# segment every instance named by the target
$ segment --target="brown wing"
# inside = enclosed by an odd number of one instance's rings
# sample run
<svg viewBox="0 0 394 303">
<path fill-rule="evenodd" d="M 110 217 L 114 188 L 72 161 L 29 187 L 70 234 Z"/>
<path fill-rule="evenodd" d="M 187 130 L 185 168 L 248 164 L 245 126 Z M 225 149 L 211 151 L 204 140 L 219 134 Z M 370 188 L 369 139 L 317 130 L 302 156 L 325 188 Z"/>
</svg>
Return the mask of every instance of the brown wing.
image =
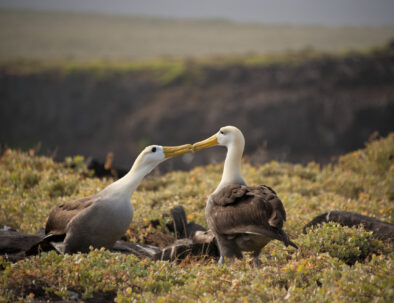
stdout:
<svg viewBox="0 0 394 303">
<path fill-rule="evenodd" d="M 215 231 L 220 234 L 239 233 L 243 233 L 249 230 L 252 232 L 263 231 L 269 236 L 278 239 L 277 230 L 283 228 L 283 222 L 286 218 L 286 214 L 282 203 L 273 190 L 266 186 L 250 187 L 242 185 L 233 184 L 225 187 L 215 195 L 211 195 L 209 199 L 212 206 L 207 216 L 208 222 L 211 228 Z"/>
<path fill-rule="evenodd" d="M 59 204 L 52 209 L 48 217 L 46 224 L 45 230 L 45 234 L 51 234 L 58 235 L 66 233 L 66 228 L 71 219 L 85 209 L 89 207 L 96 201 L 97 197 L 95 196 L 91 196 L 89 197 L 83 198 L 71 201 L 64 202 Z"/>
<path fill-rule="evenodd" d="M 269 224 L 268 221 L 272 214 L 272 206 L 268 203 L 259 195 L 254 194 L 247 186 L 234 184 L 225 187 L 216 194 L 209 196 L 211 207 L 207 217 L 210 227 L 216 232 L 220 234 L 227 234 L 230 230 L 234 231 L 234 228 L 243 227 L 250 225 L 260 226 L 269 228 Z"/>
<path fill-rule="evenodd" d="M 283 205 L 282 201 L 278 198 L 275 191 L 271 188 L 264 185 L 256 187 L 249 187 L 249 190 L 256 195 L 260 196 L 268 203 L 272 206 L 273 211 L 269 219 L 269 224 L 274 227 L 279 228 L 283 228 L 283 221 L 286 221 L 286 212 Z"/>
<path fill-rule="evenodd" d="M 245 196 L 249 191 L 247 186 L 245 186 L 237 184 L 231 184 L 224 187 L 224 188 L 214 195 L 211 195 L 212 200 L 215 205 L 225 206 L 228 205 L 236 203 L 241 198 Z"/>
</svg>

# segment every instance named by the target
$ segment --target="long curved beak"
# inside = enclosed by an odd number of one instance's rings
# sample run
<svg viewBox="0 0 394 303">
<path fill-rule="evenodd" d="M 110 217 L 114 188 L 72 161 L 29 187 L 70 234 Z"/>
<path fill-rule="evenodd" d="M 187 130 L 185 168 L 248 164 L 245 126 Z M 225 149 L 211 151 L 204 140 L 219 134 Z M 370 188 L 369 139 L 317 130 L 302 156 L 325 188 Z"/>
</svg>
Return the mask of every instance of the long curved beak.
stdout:
<svg viewBox="0 0 394 303">
<path fill-rule="evenodd" d="M 163 146 L 163 150 L 165 155 L 165 158 L 168 158 L 184 154 L 188 153 L 193 152 L 193 146 L 190 144 L 184 144 L 186 145 L 176 146 Z"/>
<path fill-rule="evenodd" d="M 202 149 L 210 147 L 218 144 L 217 138 L 216 134 L 204 140 L 193 144 L 193 152 L 198 151 Z"/>
</svg>

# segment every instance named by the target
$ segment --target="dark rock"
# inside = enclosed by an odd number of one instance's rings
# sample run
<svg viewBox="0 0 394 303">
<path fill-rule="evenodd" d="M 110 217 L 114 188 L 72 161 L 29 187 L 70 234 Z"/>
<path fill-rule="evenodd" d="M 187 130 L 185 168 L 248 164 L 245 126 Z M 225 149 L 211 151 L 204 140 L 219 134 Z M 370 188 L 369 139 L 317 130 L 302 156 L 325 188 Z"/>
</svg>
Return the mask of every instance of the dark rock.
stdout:
<svg viewBox="0 0 394 303">
<path fill-rule="evenodd" d="M 15 231 L 17 230 L 9 226 L 5 225 L 0 227 L 0 231 Z"/>
<path fill-rule="evenodd" d="M 173 231 L 175 235 L 176 238 L 179 239 L 188 238 L 187 227 L 187 219 L 185 211 L 183 207 L 181 206 L 176 206 L 170 210 L 170 213 L 172 217 L 173 221 Z"/>
<path fill-rule="evenodd" d="M 167 246 L 159 253 L 154 257 L 158 260 L 163 260 L 174 261 L 183 259 L 187 256 L 212 257 L 217 257 L 219 254 L 214 237 L 211 231 L 206 231 L 206 229 L 200 225 L 193 222 L 188 223 L 186 213 L 182 206 L 177 206 L 170 210 L 170 214 L 172 218 L 172 222 L 167 224 L 169 231 L 174 233 L 177 240 L 172 244 Z M 167 217 L 169 214 L 163 214 L 163 217 Z M 156 220 L 152 220 L 150 224 L 155 223 Z"/>
<path fill-rule="evenodd" d="M 322 223 L 329 222 L 336 222 L 344 226 L 352 227 L 353 226 L 364 225 L 365 230 L 372 231 L 375 238 L 383 240 L 388 239 L 391 241 L 394 241 L 394 224 L 393 224 L 379 220 L 373 217 L 365 216 L 357 213 L 337 210 L 334 210 L 320 215 L 315 217 L 314 219 L 304 226 L 303 231 L 305 234 L 307 228 L 318 225 Z"/>
<path fill-rule="evenodd" d="M 26 234 L 17 232 L 13 230 L 0 230 L 0 255 L 8 254 L 12 254 L 25 251 L 33 245 L 41 240 L 41 236 L 33 235 Z"/>
<path fill-rule="evenodd" d="M 40 237 L 40 241 L 39 241 L 26 250 L 26 256 L 29 256 L 36 255 L 42 252 L 46 252 L 54 250 L 58 252 L 58 253 L 62 253 L 64 251 L 63 242 L 65 235 L 45 235 L 45 230 L 44 232 L 41 228 L 37 233 L 36 235 Z"/>
<path fill-rule="evenodd" d="M 153 231 L 155 232 L 150 232 L 146 233 L 143 237 L 143 243 L 156 246 L 163 248 L 171 244 L 176 240 L 174 236 L 168 233 L 164 233 L 160 231 Z"/>
<path fill-rule="evenodd" d="M 161 253 L 156 255 L 156 260 L 162 260 L 175 261 L 184 259 L 188 256 L 211 257 L 218 257 L 219 253 L 218 249 L 214 241 L 207 243 L 195 243 L 190 239 L 180 239 L 173 244 L 163 249 Z"/>
<path fill-rule="evenodd" d="M 162 249 L 158 247 L 151 245 L 144 244 L 138 243 L 134 243 L 120 240 L 115 243 L 115 244 L 111 251 L 116 252 L 118 252 L 126 254 L 132 254 L 140 258 L 143 258 L 156 259 L 157 254 L 160 254 L 162 251 Z"/>
<path fill-rule="evenodd" d="M 45 228 L 41 227 L 43 228 L 41 228 L 37 231 L 35 235 L 43 237 L 45 236 Z"/>
<path fill-rule="evenodd" d="M 193 221 L 189 223 L 188 223 L 186 227 L 186 233 L 187 231 L 188 238 L 194 239 L 196 233 L 202 232 L 206 232 L 206 229 L 200 225 L 193 222 Z"/>
<path fill-rule="evenodd" d="M 151 242 L 150 244 L 134 243 L 122 240 L 117 241 L 111 251 L 127 254 L 132 254 L 140 258 L 147 258 L 155 260 L 165 260 L 174 261 L 183 259 L 187 256 L 210 257 L 217 257 L 219 254 L 214 236 L 211 231 L 206 231 L 204 227 L 193 222 L 187 223 L 187 219 L 185 211 L 182 206 L 178 206 L 169 211 L 172 218 L 172 224 L 169 224 L 177 239 L 167 233 L 155 232 L 148 237 Z M 40 229 L 35 235 L 31 235 L 20 233 L 8 227 L 2 227 L 0 230 L 0 255 L 8 254 L 8 259 L 12 261 L 16 261 L 26 257 L 53 250 L 62 253 L 63 240 L 65 235 L 45 235 L 44 229 Z M 165 247 L 164 249 L 157 246 Z"/>
<path fill-rule="evenodd" d="M 8 260 L 15 262 L 24 258 L 25 256 L 25 251 L 41 240 L 42 237 L 40 236 L 21 233 L 11 229 L 7 229 L 3 227 L 0 231 L 0 255 L 6 256 Z"/>
<path fill-rule="evenodd" d="M 104 292 L 94 292 L 92 297 L 90 298 L 83 299 L 82 302 L 93 303 L 98 303 L 115 302 L 115 299 L 117 295 L 117 292 L 115 291 L 106 291 Z"/>
<path fill-rule="evenodd" d="M 173 220 L 173 224 L 169 224 L 169 231 L 174 232 L 177 239 L 189 238 L 193 238 L 196 232 L 199 231 L 206 231 L 206 229 L 202 226 L 193 222 L 187 223 L 187 219 L 185 211 L 183 207 L 181 206 L 177 206 L 170 210 L 170 213 Z"/>
</svg>

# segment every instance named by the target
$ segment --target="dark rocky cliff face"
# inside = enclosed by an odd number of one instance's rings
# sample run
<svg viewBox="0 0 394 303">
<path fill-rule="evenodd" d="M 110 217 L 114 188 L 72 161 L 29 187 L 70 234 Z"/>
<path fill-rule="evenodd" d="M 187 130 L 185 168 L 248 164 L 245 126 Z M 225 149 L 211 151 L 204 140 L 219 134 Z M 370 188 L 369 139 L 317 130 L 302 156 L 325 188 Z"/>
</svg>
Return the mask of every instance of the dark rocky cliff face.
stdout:
<svg viewBox="0 0 394 303">
<path fill-rule="evenodd" d="M 150 72 L 109 73 L 99 76 L 86 72 L 76 72 L 69 74 L 54 72 L 19 75 L 0 69 L 0 142 L 9 146 L 27 148 L 41 142 L 43 152 L 56 150 L 57 158 L 62 159 L 67 155 L 81 154 L 104 160 L 109 151 L 114 153 L 116 166 L 129 167 L 136 155 L 147 144 L 175 145 L 193 142 L 210 136 L 222 126 L 231 124 L 237 126 L 244 132 L 246 139 L 246 153 L 253 161 L 262 162 L 273 159 L 278 160 L 303 162 L 312 161 L 327 163 L 333 156 L 362 147 L 364 142 L 377 130 L 382 136 L 394 130 L 394 51 L 388 51 L 366 56 L 357 54 L 340 58 L 329 57 L 316 59 L 293 65 L 276 64 L 265 66 L 249 66 L 235 65 L 223 67 L 200 67 L 197 74 L 193 65 L 170 83 L 162 84 Z M 166 162 L 162 169 L 185 169 L 196 165 L 222 161 L 224 156 L 223 148 L 211 148 L 193 156 Z"/>
</svg>

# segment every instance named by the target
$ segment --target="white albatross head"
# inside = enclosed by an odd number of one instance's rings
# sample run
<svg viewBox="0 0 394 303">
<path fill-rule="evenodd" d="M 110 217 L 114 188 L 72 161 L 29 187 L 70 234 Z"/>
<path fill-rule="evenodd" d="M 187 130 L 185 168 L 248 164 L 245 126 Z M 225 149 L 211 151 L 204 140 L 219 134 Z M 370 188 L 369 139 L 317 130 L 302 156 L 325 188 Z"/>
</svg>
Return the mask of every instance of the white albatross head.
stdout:
<svg viewBox="0 0 394 303">
<path fill-rule="evenodd" d="M 246 185 L 241 173 L 241 162 L 243 151 L 244 151 L 245 141 L 244 137 L 241 131 L 237 128 L 233 126 L 226 126 L 221 128 L 217 133 L 210 137 L 202 141 L 193 144 L 193 152 L 198 151 L 202 149 L 217 145 L 221 146 L 225 146 L 227 149 L 227 153 L 226 157 L 221 181 L 220 182 L 214 193 L 218 191 L 223 187 L 229 184 L 242 184 Z"/>
<path fill-rule="evenodd" d="M 192 152 L 193 149 L 191 144 L 184 144 L 186 145 L 174 146 L 165 146 L 155 145 L 147 146 L 137 157 L 129 172 L 124 176 L 108 186 L 103 192 L 112 195 L 116 194 L 119 195 L 125 195 L 129 199 L 144 177 L 152 171 L 155 167 L 169 158 L 180 155 Z"/>
<path fill-rule="evenodd" d="M 152 169 L 169 158 L 187 153 L 192 152 L 192 144 L 186 144 L 179 146 L 168 146 L 152 145 L 148 146 L 140 153 L 135 162 L 133 166 L 153 168 Z"/>
<path fill-rule="evenodd" d="M 227 147 L 227 149 L 232 148 L 236 148 L 242 152 L 244 148 L 245 144 L 245 140 L 243 135 L 241 131 L 237 128 L 233 126 L 226 126 L 221 128 L 218 132 L 212 136 L 202 141 L 193 144 L 193 151 L 198 151 L 205 148 L 217 145 Z"/>
</svg>

